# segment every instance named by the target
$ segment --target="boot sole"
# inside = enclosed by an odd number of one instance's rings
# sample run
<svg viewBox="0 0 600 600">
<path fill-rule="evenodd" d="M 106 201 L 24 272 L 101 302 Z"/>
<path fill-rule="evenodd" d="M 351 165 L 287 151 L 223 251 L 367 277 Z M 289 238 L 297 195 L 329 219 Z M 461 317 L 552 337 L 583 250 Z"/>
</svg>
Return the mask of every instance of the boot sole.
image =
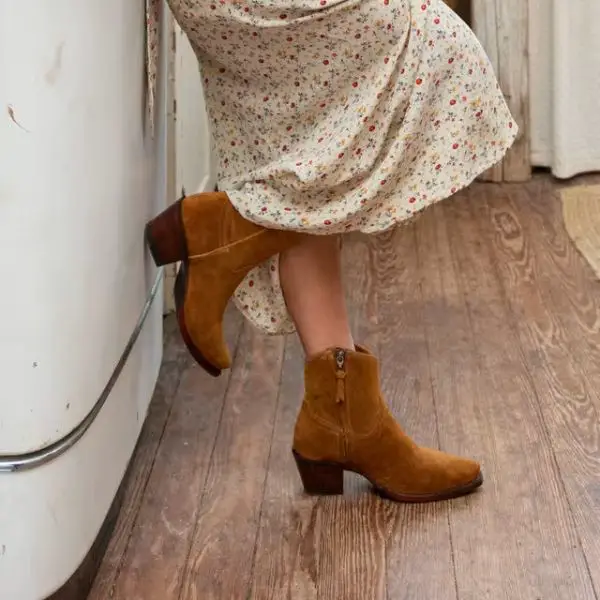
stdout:
<svg viewBox="0 0 600 600">
<path fill-rule="evenodd" d="M 181 265 L 176 277 L 174 288 L 174 295 L 176 310 L 176 316 L 182 338 L 188 350 L 196 362 L 211 376 L 218 377 L 222 371 L 207 360 L 193 341 L 185 322 L 185 304 L 189 277 L 188 250 L 182 216 L 183 200 L 179 200 L 148 223 L 145 228 L 145 239 L 154 262 L 158 267 L 181 261 Z"/>
<path fill-rule="evenodd" d="M 341 495 L 344 491 L 343 475 L 345 471 L 356 473 L 369 481 L 378 495 L 391 500 L 402 503 L 424 503 L 442 501 L 464 496 L 470 494 L 482 485 L 484 476 L 481 472 L 471 481 L 456 487 L 448 489 L 438 493 L 416 494 L 403 494 L 393 493 L 378 485 L 364 474 L 357 470 L 335 463 L 307 460 L 292 450 L 304 488 L 306 493 L 312 495 Z"/>
</svg>

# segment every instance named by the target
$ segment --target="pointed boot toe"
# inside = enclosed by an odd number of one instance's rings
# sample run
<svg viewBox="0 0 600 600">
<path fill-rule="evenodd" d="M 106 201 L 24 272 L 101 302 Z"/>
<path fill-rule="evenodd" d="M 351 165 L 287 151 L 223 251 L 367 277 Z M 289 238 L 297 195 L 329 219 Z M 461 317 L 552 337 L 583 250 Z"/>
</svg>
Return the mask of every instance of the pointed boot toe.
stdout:
<svg viewBox="0 0 600 600">
<path fill-rule="evenodd" d="M 390 477 L 390 487 L 377 489 L 382 495 L 404 502 L 427 502 L 445 500 L 469 494 L 482 485 L 483 477 L 479 463 L 470 459 L 452 455 L 436 450 L 417 446 L 410 460 L 411 467 L 407 468 L 404 463 L 403 476 Z"/>
</svg>

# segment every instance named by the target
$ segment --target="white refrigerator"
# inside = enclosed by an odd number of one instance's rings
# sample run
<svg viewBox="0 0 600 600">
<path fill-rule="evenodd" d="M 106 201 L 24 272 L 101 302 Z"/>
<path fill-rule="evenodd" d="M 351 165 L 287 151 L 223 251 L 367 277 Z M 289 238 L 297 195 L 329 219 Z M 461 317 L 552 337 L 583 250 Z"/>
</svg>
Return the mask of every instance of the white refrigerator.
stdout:
<svg viewBox="0 0 600 600">
<path fill-rule="evenodd" d="M 144 1 L 95 0 L 0 0 L 0 545 L 0 599 L 5 600 L 41 600 L 62 586 L 77 568 L 91 546 L 106 515 L 135 446 L 157 378 L 162 349 L 162 288 L 143 244 L 143 224 L 164 206 L 166 199 L 165 77 L 159 78 L 153 135 L 147 118 L 145 12 Z M 165 71 L 164 39 L 159 66 Z"/>
</svg>

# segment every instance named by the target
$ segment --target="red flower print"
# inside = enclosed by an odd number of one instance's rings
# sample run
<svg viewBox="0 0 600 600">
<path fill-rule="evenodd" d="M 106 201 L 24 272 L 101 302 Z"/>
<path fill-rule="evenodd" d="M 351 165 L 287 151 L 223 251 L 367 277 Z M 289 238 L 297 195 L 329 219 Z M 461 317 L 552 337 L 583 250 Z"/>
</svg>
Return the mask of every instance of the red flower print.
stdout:
<svg viewBox="0 0 600 600">
<path fill-rule="evenodd" d="M 293 3 L 272 3 L 270 27 L 256 12 L 261 3 L 252 0 L 207 0 L 203 10 L 190 0 L 182 14 L 192 41 L 207 53 L 205 89 L 207 108 L 212 109 L 216 148 L 222 158 L 218 161 L 224 180 L 255 182 L 239 200 L 241 213 L 275 229 L 296 229 L 309 234 L 361 229 L 384 231 L 397 221 L 407 220 L 442 197 L 455 193 L 483 167 L 498 159 L 519 126 L 508 112 L 491 70 L 480 47 L 460 21 L 441 9 L 438 0 L 353 2 L 333 23 L 327 13 L 344 0 L 315 0 L 301 5 L 320 12 L 311 16 L 318 30 L 295 26 L 299 15 Z M 290 323 L 277 289 L 270 289 L 269 278 L 277 273 L 276 263 L 259 265 L 260 276 L 249 275 L 235 295 L 246 316 L 268 333 L 281 333 Z M 266 198 L 283 186 L 290 167 L 302 181 L 306 196 L 290 202 L 284 195 L 273 204 Z M 413 40 L 396 53 L 401 15 L 408 19 L 400 28 Z M 326 183 L 342 175 L 353 180 L 353 186 L 337 186 Z M 383 146 L 387 158 L 382 164 L 375 159 Z M 406 163 L 402 175 L 393 167 L 404 158 Z M 268 179 L 259 183 L 251 174 L 260 172 Z M 242 30 L 236 24 L 236 14 L 244 21 Z M 409 107 L 399 118 L 396 107 Z M 340 38 L 348 41 L 347 48 L 339 45 Z M 229 78 L 233 68 L 240 78 Z M 310 63 L 302 68 L 303 55 Z M 240 114 L 248 121 L 239 124 Z"/>
</svg>

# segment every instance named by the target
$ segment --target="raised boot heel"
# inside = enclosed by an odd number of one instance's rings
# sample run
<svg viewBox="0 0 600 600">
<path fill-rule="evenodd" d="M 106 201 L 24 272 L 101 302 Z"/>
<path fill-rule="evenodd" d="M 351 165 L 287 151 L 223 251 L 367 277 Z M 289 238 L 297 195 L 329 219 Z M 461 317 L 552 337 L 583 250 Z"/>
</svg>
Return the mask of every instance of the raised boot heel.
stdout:
<svg viewBox="0 0 600 600">
<path fill-rule="evenodd" d="M 185 260 L 187 257 L 187 247 L 184 229 L 181 216 L 182 204 L 181 200 L 172 205 L 146 224 L 145 231 L 145 238 L 156 266 L 161 266 Z"/>
<path fill-rule="evenodd" d="M 303 458 L 294 451 L 293 452 L 294 456 L 301 479 L 306 493 L 312 495 L 338 495 L 343 494 L 344 483 L 343 480 L 343 468 L 333 464 L 307 460 Z"/>
</svg>

